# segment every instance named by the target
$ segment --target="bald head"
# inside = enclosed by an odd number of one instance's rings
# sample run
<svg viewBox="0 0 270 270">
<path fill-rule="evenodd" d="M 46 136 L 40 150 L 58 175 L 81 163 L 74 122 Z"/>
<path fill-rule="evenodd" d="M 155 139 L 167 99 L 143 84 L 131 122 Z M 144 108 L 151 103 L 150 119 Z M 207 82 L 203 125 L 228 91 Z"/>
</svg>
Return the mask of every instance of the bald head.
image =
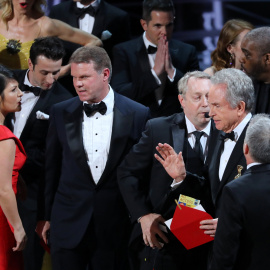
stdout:
<svg viewBox="0 0 270 270">
<path fill-rule="evenodd" d="M 270 83 L 270 27 L 262 27 L 255 29 L 251 30 L 242 40 L 241 47 L 243 54 L 242 58 L 240 60 L 241 66 L 246 73 L 248 75 L 254 79 L 267 83 Z"/>
</svg>

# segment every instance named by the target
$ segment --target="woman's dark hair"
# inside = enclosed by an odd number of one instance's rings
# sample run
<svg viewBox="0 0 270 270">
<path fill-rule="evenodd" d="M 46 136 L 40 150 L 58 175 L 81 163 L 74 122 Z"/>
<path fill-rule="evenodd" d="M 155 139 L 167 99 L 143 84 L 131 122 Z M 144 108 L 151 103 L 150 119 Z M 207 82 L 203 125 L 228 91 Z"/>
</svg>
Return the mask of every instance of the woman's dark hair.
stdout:
<svg viewBox="0 0 270 270">
<path fill-rule="evenodd" d="M 3 100 L 4 98 L 4 91 L 6 87 L 10 80 L 16 80 L 17 82 L 17 79 L 13 72 L 5 67 L 6 66 L 0 65 L 0 95 Z"/>
</svg>

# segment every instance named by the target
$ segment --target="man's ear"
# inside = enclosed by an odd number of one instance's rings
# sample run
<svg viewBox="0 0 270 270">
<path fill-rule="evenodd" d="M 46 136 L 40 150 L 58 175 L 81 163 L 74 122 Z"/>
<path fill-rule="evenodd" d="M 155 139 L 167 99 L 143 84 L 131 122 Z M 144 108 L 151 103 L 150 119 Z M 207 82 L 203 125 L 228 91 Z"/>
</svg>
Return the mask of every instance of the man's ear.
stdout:
<svg viewBox="0 0 270 270">
<path fill-rule="evenodd" d="M 183 103 L 184 103 L 184 99 L 182 95 L 178 94 L 178 99 L 182 107 L 183 108 L 184 108 Z"/>
<path fill-rule="evenodd" d="M 246 106 L 245 102 L 244 101 L 240 101 L 238 105 L 237 104 L 237 109 L 239 116 L 243 114 L 245 112 Z"/>
<path fill-rule="evenodd" d="M 144 31 L 147 31 L 148 25 L 147 26 L 147 21 L 142 19 L 140 19 L 140 22 L 142 27 Z"/>
<path fill-rule="evenodd" d="M 30 71 L 33 71 L 34 67 L 30 58 L 28 60 L 28 66 Z"/>
<path fill-rule="evenodd" d="M 107 68 L 106 67 L 103 71 L 104 81 L 109 80 L 110 74 L 110 70 Z"/>
<path fill-rule="evenodd" d="M 270 53 L 268 53 L 264 55 L 264 58 L 266 65 L 270 65 Z"/>
<path fill-rule="evenodd" d="M 249 152 L 249 148 L 247 144 L 245 142 L 243 146 L 243 151 L 246 156 Z"/>
</svg>

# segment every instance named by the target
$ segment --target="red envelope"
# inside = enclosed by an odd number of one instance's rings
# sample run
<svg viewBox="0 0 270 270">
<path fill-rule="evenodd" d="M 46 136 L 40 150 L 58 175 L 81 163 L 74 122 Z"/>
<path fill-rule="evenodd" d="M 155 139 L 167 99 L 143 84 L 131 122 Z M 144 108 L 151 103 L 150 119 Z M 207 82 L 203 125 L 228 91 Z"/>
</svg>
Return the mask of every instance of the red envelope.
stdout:
<svg viewBox="0 0 270 270">
<path fill-rule="evenodd" d="M 177 205 L 173 218 L 170 229 L 171 231 L 176 237 L 185 247 L 186 249 L 190 249 L 203 244 L 214 240 L 214 238 L 208 235 L 204 234 L 204 230 L 199 229 L 200 221 L 208 219 L 212 219 L 211 215 L 203 211 L 202 211 L 182 205 L 181 206 L 181 211 Z"/>
</svg>

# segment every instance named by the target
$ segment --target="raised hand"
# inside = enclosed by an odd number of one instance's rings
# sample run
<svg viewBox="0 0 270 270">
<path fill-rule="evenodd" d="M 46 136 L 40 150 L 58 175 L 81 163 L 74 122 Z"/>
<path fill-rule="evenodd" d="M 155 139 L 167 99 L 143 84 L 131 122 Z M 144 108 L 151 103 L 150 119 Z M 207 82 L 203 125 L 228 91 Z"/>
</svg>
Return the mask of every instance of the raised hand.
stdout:
<svg viewBox="0 0 270 270">
<path fill-rule="evenodd" d="M 175 68 L 173 66 L 171 59 L 169 48 L 169 43 L 167 40 L 165 43 L 165 70 L 168 75 L 172 80 L 173 78 Z"/>
<path fill-rule="evenodd" d="M 169 175 L 177 182 L 184 180 L 186 176 L 186 172 L 185 165 L 183 160 L 182 153 L 177 154 L 174 150 L 169 144 L 165 143 L 166 144 L 159 143 L 156 149 L 160 155 L 160 156 L 156 154 L 154 155 L 156 159 L 160 162 Z"/>
<path fill-rule="evenodd" d="M 153 69 L 158 77 L 159 76 L 164 72 L 165 72 L 165 66 L 166 48 L 166 41 L 165 37 L 161 37 L 158 42 L 158 45 L 156 54 L 155 61 Z"/>
</svg>

